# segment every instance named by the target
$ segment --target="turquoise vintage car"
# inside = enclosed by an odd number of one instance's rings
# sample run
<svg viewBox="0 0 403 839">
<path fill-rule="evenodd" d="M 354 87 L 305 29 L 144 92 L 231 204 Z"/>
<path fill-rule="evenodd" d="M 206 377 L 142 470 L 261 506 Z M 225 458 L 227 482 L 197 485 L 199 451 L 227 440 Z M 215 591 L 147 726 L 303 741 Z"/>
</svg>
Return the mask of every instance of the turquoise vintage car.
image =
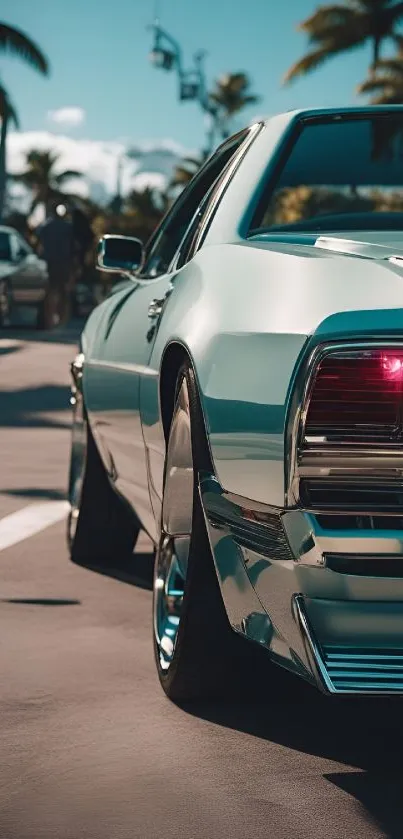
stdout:
<svg viewBox="0 0 403 839">
<path fill-rule="evenodd" d="M 145 529 L 155 544 L 153 628 L 156 665 L 163 689 L 173 700 L 196 699 L 248 682 L 258 666 L 266 669 L 272 694 L 284 689 L 284 667 L 328 693 L 402 693 L 403 685 L 403 106 L 301 111 L 280 115 L 245 129 L 221 145 L 184 190 L 144 249 L 137 239 L 105 235 L 99 246 L 98 267 L 123 275 L 114 292 L 89 316 L 72 369 L 73 439 L 71 459 L 68 538 L 73 562 L 102 571 L 131 556 L 140 529 Z"/>
</svg>

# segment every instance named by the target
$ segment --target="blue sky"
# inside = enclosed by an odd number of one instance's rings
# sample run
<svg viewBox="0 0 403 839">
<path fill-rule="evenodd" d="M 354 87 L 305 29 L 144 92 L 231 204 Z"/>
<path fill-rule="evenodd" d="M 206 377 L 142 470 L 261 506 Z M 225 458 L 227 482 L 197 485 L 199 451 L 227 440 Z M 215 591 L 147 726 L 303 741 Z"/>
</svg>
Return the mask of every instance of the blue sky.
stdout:
<svg viewBox="0 0 403 839">
<path fill-rule="evenodd" d="M 44 79 L 15 59 L 1 56 L 0 72 L 18 110 L 23 131 L 55 130 L 66 134 L 66 126 L 51 124 L 48 113 L 70 105 L 85 110 L 85 121 L 67 131 L 70 136 L 103 140 L 123 139 L 131 142 L 171 138 L 189 149 L 203 145 L 204 124 L 202 114 L 194 103 L 177 103 L 175 74 L 156 70 L 147 60 L 152 38 L 146 27 L 153 19 L 155 0 L 27 0 L 2 0 L 1 16 L 3 20 L 24 30 L 37 40 L 48 55 L 52 68 L 50 79 Z M 296 31 L 296 24 L 313 11 L 318 3 L 313 0 L 214 0 L 159 0 L 161 23 L 180 41 L 189 65 L 194 51 L 202 47 L 208 51 L 206 67 L 209 80 L 226 71 L 245 70 L 250 74 L 256 93 L 262 94 L 262 102 L 245 112 L 242 121 L 247 123 L 257 114 L 268 114 L 297 107 L 338 105 L 355 102 L 354 86 L 364 78 L 369 61 L 369 47 L 329 62 L 324 68 L 286 88 L 281 87 L 281 78 L 290 64 L 304 52 L 306 45 L 305 37 Z"/>
</svg>

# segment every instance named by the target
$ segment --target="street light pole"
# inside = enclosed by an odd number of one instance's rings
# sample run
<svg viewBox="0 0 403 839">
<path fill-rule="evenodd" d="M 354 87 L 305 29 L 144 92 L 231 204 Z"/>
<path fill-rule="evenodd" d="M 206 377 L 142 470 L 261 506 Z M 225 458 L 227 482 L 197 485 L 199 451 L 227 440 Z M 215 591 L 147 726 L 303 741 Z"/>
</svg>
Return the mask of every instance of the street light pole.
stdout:
<svg viewBox="0 0 403 839">
<path fill-rule="evenodd" d="M 161 27 L 158 19 L 149 27 L 154 33 L 154 43 L 149 58 L 156 67 L 169 71 L 176 67 L 179 81 L 179 97 L 181 101 L 198 101 L 203 111 L 209 117 L 209 126 L 207 132 L 207 148 L 203 150 L 204 156 L 208 157 L 213 149 L 215 137 L 217 116 L 217 109 L 209 99 L 204 68 L 204 60 L 207 54 L 205 50 L 200 50 L 193 56 L 194 68 L 186 71 L 183 67 L 182 52 L 180 45 L 168 32 Z"/>
<path fill-rule="evenodd" d="M 199 50 L 194 56 L 194 61 L 197 69 L 199 80 L 198 100 L 209 121 L 208 127 L 206 132 L 207 138 L 207 145 L 203 152 L 206 159 L 211 153 L 215 144 L 215 140 L 217 113 L 217 109 L 209 97 L 206 83 L 206 79 L 204 67 L 204 61 L 207 54 L 206 50 Z"/>
</svg>

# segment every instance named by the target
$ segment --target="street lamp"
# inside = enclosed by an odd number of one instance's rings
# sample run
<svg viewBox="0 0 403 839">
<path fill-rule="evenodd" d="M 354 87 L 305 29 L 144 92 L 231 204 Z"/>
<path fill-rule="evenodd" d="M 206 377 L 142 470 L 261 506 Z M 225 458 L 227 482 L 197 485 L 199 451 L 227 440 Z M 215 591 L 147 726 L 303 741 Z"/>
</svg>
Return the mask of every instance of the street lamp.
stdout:
<svg viewBox="0 0 403 839">
<path fill-rule="evenodd" d="M 179 101 L 198 101 L 202 109 L 209 117 L 209 128 L 207 134 L 207 147 L 203 152 L 206 157 L 211 153 L 214 143 L 217 115 L 217 108 L 208 97 L 204 68 L 205 50 L 200 50 L 193 56 L 194 68 L 187 70 L 183 69 L 182 51 L 178 42 L 165 30 L 160 25 L 157 19 L 149 28 L 154 32 L 154 43 L 149 56 L 150 60 L 157 68 L 169 71 L 175 68 L 178 74 L 179 86 Z"/>
<path fill-rule="evenodd" d="M 170 71 L 174 65 L 175 61 L 179 63 L 179 67 L 181 67 L 181 57 L 179 45 L 173 38 L 160 27 L 157 20 L 150 28 L 154 31 L 154 44 L 149 56 L 150 61 L 158 68 Z M 171 47 L 163 46 L 163 40 Z"/>
</svg>

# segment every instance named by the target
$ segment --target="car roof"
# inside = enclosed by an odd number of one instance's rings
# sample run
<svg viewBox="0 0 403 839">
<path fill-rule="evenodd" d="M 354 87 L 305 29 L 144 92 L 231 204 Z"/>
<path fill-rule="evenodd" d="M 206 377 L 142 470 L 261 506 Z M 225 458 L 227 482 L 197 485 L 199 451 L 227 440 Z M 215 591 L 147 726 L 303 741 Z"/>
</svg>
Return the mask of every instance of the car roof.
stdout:
<svg viewBox="0 0 403 839">
<path fill-rule="evenodd" d="M 313 118 L 343 116 L 359 116 L 367 114 L 385 114 L 389 113 L 393 114 L 400 113 L 403 115 L 403 104 L 393 105 L 368 105 L 358 106 L 346 106 L 327 108 L 313 108 L 297 109 L 276 113 L 257 121 L 267 125 L 274 119 L 278 117 L 287 119 L 290 123 L 296 120 Z"/>
</svg>

